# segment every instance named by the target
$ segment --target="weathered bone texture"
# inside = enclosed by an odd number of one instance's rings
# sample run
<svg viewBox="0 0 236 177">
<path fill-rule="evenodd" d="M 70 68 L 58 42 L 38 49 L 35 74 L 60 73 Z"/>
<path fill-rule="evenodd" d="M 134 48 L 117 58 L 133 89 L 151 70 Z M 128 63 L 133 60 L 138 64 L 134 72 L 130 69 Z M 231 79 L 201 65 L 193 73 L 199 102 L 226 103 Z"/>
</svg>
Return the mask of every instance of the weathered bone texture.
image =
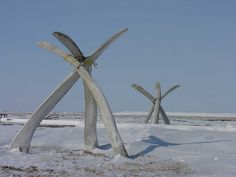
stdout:
<svg viewBox="0 0 236 177">
<path fill-rule="evenodd" d="M 154 124 L 158 124 L 159 118 L 159 111 L 161 100 L 161 92 L 160 83 L 157 83 L 156 86 L 157 93 L 156 97 L 154 110 L 153 121 Z"/>
<path fill-rule="evenodd" d="M 69 49 L 69 50 L 73 56 L 81 62 L 85 59 L 85 58 L 82 52 L 73 40 L 68 36 L 63 33 L 59 32 L 54 32 L 53 35 L 54 36 L 68 49 Z"/>
<path fill-rule="evenodd" d="M 95 101 L 91 93 L 88 88 L 87 83 L 83 82 L 84 87 L 85 103 L 85 113 L 84 136 L 84 140 L 85 148 L 90 151 L 91 150 L 97 147 L 98 147 L 97 132 L 96 132 L 97 112 L 97 106 Z M 54 32 L 53 35 L 67 48 L 68 48 L 71 53 L 75 59 L 77 59 L 80 63 L 84 61 L 86 58 L 81 51 L 74 41 L 68 36 L 66 34 L 59 32 Z M 91 74 L 92 70 L 92 67 L 86 70 Z"/>
<path fill-rule="evenodd" d="M 164 121 L 165 124 L 170 124 L 170 122 L 164 110 L 160 104 L 160 112 Z"/>
<path fill-rule="evenodd" d="M 128 157 L 128 155 L 124 146 L 121 138 L 117 129 L 116 125 L 115 120 L 112 113 L 108 103 L 100 88 L 87 71 L 83 66 L 82 66 L 77 69 L 77 70 L 79 74 L 80 74 L 84 81 L 87 85 L 95 100 L 100 110 L 105 127 L 108 134 L 109 139 L 110 139 L 114 154 L 120 154 L 123 156 Z"/>
<path fill-rule="evenodd" d="M 20 151 L 24 152 L 28 152 L 30 147 L 31 141 L 34 133 L 36 129 L 39 125 L 40 123 L 45 117 L 55 106 L 62 98 L 73 85 L 79 78 L 81 76 L 76 72 L 78 71 L 73 71 L 57 88 L 42 104 L 34 113 L 32 116 L 28 121 L 23 127 L 13 140 L 9 147 L 10 150 L 14 148 L 18 148 Z M 120 36 L 128 30 L 124 29 L 114 35 L 109 39 L 91 55 L 87 58 L 90 58 L 90 62 L 84 63 L 84 67 L 88 69 L 108 46 L 113 42 Z M 59 49 L 45 42 L 42 42 L 37 44 L 41 47 L 52 51 L 56 53 L 64 58 L 71 59 L 72 62 L 76 62 L 72 56 L 71 58 L 71 55 L 65 53 Z M 127 152 L 124 149 L 123 152 Z M 121 147 L 121 149 L 123 148 L 125 147 Z"/>
<path fill-rule="evenodd" d="M 114 35 L 103 44 L 94 52 L 93 53 L 90 57 L 89 56 L 90 60 L 94 61 L 108 48 L 112 43 L 114 41 L 120 36 L 129 30 L 126 28 L 122 30 Z"/>
<path fill-rule="evenodd" d="M 168 90 L 161 96 L 161 101 L 163 99 L 169 94 L 179 87 L 181 86 L 179 85 L 175 85 Z M 164 110 L 160 104 L 160 112 L 162 116 L 165 123 L 166 124 L 170 124 L 170 122 Z"/>
<path fill-rule="evenodd" d="M 181 86 L 179 85 L 175 85 L 172 87 L 164 93 L 161 97 L 161 99 L 163 99 L 169 94 L 179 87 Z"/>
<path fill-rule="evenodd" d="M 33 114 L 32 116 L 29 120 L 19 132 L 13 140 L 9 147 L 10 150 L 15 148 L 19 148 L 20 151 L 24 152 L 28 152 L 30 146 L 31 140 L 36 128 L 38 127 L 40 123 L 55 106 L 67 92 L 74 84 L 78 79 L 80 77 L 78 73 L 76 72 L 72 72 L 56 89 L 43 103 Z"/>
<path fill-rule="evenodd" d="M 132 87 L 141 93 L 145 96 L 151 101 L 154 103 L 155 103 L 155 97 L 154 97 L 150 94 L 143 88 L 140 86 L 136 84 L 132 84 Z"/>
<path fill-rule="evenodd" d="M 149 123 L 147 122 L 149 121 L 154 110 L 155 104 L 153 104 L 146 118 L 145 119 L 145 123 Z"/>
<path fill-rule="evenodd" d="M 85 146 L 87 150 L 91 150 L 97 147 L 98 147 L 97 133 L 96 129 L 97 115 L 97 106 L 95 101 L 85 81 L 84 84 L 85 102 L 85 116 L 84 133 L 84 140 Z"/>
</svg>

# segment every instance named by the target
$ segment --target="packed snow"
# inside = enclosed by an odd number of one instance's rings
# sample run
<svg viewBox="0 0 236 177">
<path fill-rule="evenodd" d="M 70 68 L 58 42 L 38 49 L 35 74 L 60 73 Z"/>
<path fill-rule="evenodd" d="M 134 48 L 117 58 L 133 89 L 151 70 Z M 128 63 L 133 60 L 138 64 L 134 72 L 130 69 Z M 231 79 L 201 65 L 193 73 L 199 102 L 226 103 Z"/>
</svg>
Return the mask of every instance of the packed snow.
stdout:
<svg viewBox="0 0 236 177">
<path fill-rule="evenodd" d="M 157 125 L 143 123 L 146 113 L 126 112 L 114 114 L 120 134 L 124 142 L 130 158 L 125 158 L 118 155 L 114 157 L 112 151 L 103 123 L 99 116 L 97 128 L 99 144 L 99 148 L 90 152 L 85 149 L 83 143 L 83 135 L 84 113 L 56 113 L 49 119 L 44 120 L 41 125 L 36 131 L 34 135 L 29 154 L 23 153 L 16 151 L 8 151 L 8 146 L 17 133 L 30 116 L 30 114 L 22 113 L 8 113 L 8 118 L 1 118 L 0 125 L 0 176 L 87 176 L 154 176 L 170 176 L 212 177 L 225 176 L 234 177 L 236 174 L 236 116 L 227 114 L 215 114 L 210 116 L 205 114 L 200 114 L 168 113 L 172 125 L 164 125 L 162 121 Z"/>
</svg>

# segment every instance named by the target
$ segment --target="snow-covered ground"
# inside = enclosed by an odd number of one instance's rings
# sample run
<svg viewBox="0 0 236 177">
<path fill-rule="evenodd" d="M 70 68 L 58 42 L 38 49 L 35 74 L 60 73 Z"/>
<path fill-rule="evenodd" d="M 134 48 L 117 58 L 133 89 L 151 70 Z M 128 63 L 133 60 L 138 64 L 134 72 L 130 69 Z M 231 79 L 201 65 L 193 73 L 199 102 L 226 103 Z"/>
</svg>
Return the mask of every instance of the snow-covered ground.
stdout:
<svg viewBox="0 0 236 177">
<path fill-rule="evenodd" d="M 118 128 L 130 156 L 130 159 L 118 156 L 114 157 L 102 121 L 98 120 L 98 136 L 100 147 L 88 153 L 84 148 L 83 143 L 83 114 L 62 114 L 55 120 L 45 120 L 42 126 L 37 129 L 33 138 L 31 149 L 29 154 L 17 152 L 8 152 L 8 146 L 14 137 L 21 128 L 26 119 L 21 119 L 24 117 L 8 115 L 8 119 L 1 119 L 0 128 L 0 176 L 104 176 L 184 176 L 203 177 L 236 176 L 236 123 L 234 115 L 219 114 L 208 117 L 204 114 L 184 115 L 179 113 L 170 116 L 172 125 L 164 125 L 161 121 L 159 125 L 146 124 L 142 123 L 145 117 L 145 113 L 125 112 L 127 113 L 115 113 Z"/>
</svg>

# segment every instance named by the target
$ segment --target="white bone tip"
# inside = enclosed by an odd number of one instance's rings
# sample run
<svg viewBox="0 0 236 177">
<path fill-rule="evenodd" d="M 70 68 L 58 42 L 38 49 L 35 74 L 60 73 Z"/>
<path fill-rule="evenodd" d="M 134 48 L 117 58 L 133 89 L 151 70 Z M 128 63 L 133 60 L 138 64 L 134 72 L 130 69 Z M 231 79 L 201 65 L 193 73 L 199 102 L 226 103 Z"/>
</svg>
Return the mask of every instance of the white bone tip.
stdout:
<svg viewBox="0 0 236 177">
<path fill-rule="evenodd" d="M 56 32 L 56 31 L 51 34 L 54 36 L 59 36 L 60 32 Z"/>
<path fill-rule="evenodd" d="M 43 41 L 38 41 L 37 44 L 38 47 L 42 47 L 48 44 L 47 42 Z"/>
</svg>

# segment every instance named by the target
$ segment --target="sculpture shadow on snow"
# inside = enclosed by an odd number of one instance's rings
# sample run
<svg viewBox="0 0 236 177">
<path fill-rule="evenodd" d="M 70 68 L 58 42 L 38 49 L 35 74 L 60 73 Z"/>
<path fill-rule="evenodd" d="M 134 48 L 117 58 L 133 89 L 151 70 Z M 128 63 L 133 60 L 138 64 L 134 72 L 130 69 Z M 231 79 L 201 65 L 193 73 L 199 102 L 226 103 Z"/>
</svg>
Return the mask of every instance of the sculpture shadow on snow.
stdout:
<svg viewBox="0 0 236 177">
<path fill-rule="evenodd" d="M 232 141 L 230 140 L 217 140 L 203 141 L 195 142 L 179 143 L 172 143 L 164 141 L 159 138 L 155 136 L 152 135 L 140 141 L 143 142 L 151 144 L 143 150 L 134 155 L 131 155 L 130 158 L 133 159 L 134 159 L 140 156 L 143 156 L 151 152 L 157 148 L 160 147 L 165 147 L 181 145 L 186 145 L 203 144 L 214 143 L 228 141 Z"/>
<path fill-rule="evenodd" d="M 102 145 L 100 145 L 99 144 L 98 149 L 104 150 L 108 150 L 112 148 L 111 144 L 106 144 Z"/>
</svg>

